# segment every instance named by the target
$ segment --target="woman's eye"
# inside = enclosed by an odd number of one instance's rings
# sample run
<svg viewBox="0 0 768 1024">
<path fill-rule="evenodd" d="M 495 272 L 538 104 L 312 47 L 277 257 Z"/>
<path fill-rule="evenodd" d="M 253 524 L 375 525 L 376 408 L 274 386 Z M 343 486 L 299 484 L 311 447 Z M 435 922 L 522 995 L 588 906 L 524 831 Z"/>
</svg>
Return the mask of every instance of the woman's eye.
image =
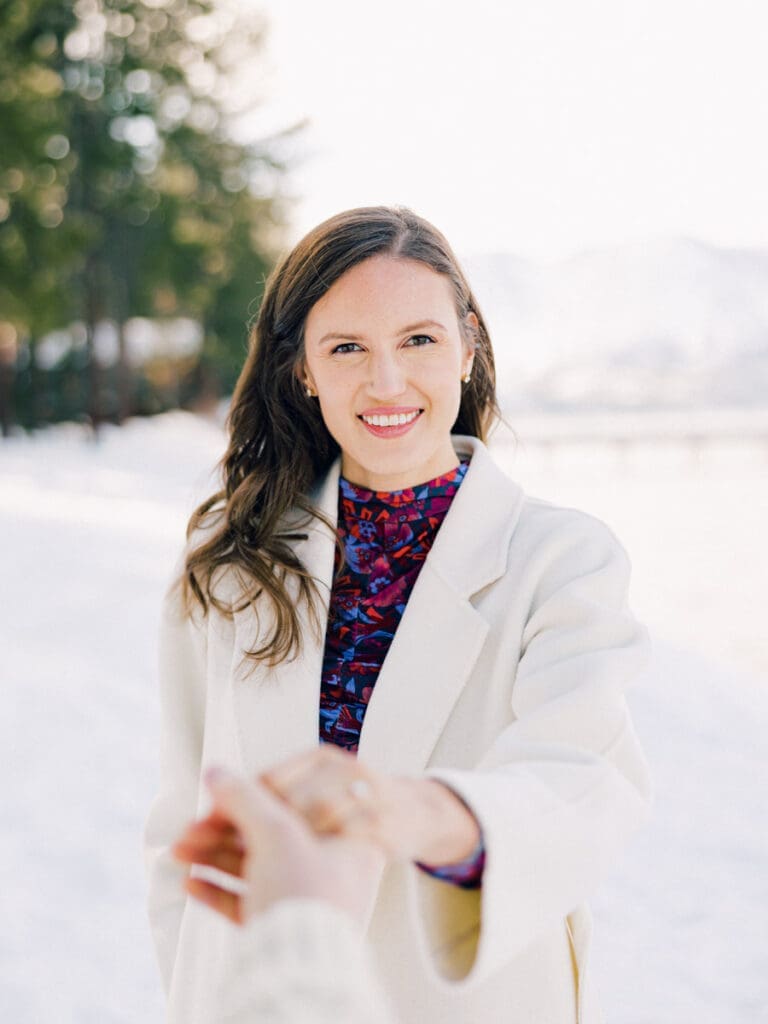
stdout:
<svg viewBox="0 0 768 1024">
<path fill-rule="evenodd" d="M 408 343 L 416 347 L 420 347 L 429 344 L 434 344 L 434 340 L 432 337 L 425 335 L 414 335 L 409 339 Z"/>
<path fill-rule="evenodd" d="M 350 342 L 342 343 L 337 346 L 332 350 L 333 354 L 342 353 L 359 349 L 358 343 Z"/>
</svg>

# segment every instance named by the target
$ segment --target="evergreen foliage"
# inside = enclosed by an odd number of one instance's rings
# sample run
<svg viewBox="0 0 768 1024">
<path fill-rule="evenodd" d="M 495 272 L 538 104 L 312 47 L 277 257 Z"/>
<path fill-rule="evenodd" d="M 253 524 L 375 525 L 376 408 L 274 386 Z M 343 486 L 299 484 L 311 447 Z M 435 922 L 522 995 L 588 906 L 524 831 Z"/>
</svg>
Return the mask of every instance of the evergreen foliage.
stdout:
<svg viewBox="0 0 768 1024">
<path fill-rule="evenodd" d="M 196 392 L 227 393 L 245 354 L 247 318 L 255 311 L 281 235 L 283 205 L 279 191 L 295 127 L 273 138 L 247 143 L 235 141 L 232 124 L 260 99 L 242 85 L 258 76 L 264 26 L 258 18 L 223 0 L 8 0 L 0 3 L 0 368 L 4 426 L 14 417 L 27 425 L 72 414 L 86 393 L 85 415 L 94 423 L 194 399 Z M 193 318 L 202 328 L 202 349 L 194 358 L 158 353 L 149 361 L 130 358 L 124 325 L 132 318 Z M 46 369 L 34 355 L 42 337 L 65 329 L 72 341 Z M 99 349 L 99 326 L 105 322 L 114 325 L 113 358 Z"/>
</svg>

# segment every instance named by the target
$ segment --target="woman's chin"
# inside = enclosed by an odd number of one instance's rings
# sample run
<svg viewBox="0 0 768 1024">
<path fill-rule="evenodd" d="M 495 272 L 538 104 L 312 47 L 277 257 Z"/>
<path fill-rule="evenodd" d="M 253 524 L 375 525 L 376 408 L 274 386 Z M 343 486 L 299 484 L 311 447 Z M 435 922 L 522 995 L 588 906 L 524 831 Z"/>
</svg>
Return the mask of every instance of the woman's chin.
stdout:
<svg viewBox="0 0 768 1024">
<path fill-rule="evenodd" d="M 357 451 L 353 456 L 343 455 L 341 473 L 350 482 L 371 490 L 384 491 L 402 490 L 425 482 L 451 470 L 455 466 L 453 450 L 443 458 L 437 458 L 435 450 L 421 451 L 407 440 L 404 444 L 385 451 Z"/>
</svg>

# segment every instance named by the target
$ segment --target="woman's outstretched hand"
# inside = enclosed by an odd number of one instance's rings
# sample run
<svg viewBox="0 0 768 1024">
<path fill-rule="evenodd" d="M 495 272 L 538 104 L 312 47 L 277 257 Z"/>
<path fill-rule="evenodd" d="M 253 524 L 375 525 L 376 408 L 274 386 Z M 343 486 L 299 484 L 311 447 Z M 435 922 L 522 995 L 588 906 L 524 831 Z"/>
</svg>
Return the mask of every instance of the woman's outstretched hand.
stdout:
<svg viewBox="0 0 768 1024">
<path fill-rule="evenodd" d="M 198 877 L 189 877 L 184 884 L 190 894 L 236 923 L 243 924 L 281 899 L 316 899 L 326 901 L 351 915 L 360 925 L 364 925 L 371 908 L 384 857 L 370 842 L 339 836 L 317 836 L 302 818 L 260 782 L 248 782 L 220 769 L 211 769 L 205 777 L 213 802 L 212 810 L 206 818 L 189 827 L 173 851 L 180 860 L 213 865 L 239 878 L 242 883 L 234 891 Z"/>
<path fill-rule="evenodd" d="M 446 787 L 434 780 L 389 775 L 369 768 L 352 755 L 328 744 L 281 762 L 261 775 L 257 781 L 296 813 L 318 838 L 341 838 L 371 845 L 390 858 L 420 861 L 435 866 L 454 863 L 464 859 L 474 849 L 479 838 L 479 826 L 468 808 Z M 174 855 L 181 861 L 215 867 L 241 879 L 245 877 L 247 845 L 241 828 L 216 801 L 208 816 L 190 825 L 174 847 Z M 187 885 L 199 896 L 205 883 L 198 879 L 189 879 Z"/>
</svg>

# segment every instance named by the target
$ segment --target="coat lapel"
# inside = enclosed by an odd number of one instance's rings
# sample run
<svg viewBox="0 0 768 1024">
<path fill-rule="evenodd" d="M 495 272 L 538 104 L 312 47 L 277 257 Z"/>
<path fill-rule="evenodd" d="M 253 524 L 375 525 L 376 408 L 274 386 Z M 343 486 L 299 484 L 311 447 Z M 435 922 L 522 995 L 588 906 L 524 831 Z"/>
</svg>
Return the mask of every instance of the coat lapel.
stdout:
<svg viewBox="0 0 768 1024">
<path fill-rule="evenodd" d="M 241 664 L 242 651 L 253 644 L 260 629 L 255 613 L 250 607 L 235 615 L 235 640 L 232 669 L 234 714 L 241 763 L 246 774 L 251 775 L 319 743 L 319 708 L 325 624 L 327 617 L 334 562 L 335 540 L 327 527 L 318 520 L 300 528 L 308 536 L 295 544 L 294 551 L 317 582 L 322 601 L 317 604 L 322 636 L 314 631 L 303 601 L 297 608 L 302 625 L 303 651 L 295 660 L 271 668 Z M 321 509 L 336 527 L 339 463 L 337 459 L 313 496 L 314 504 Z M 261 631 L 270 629 L 273 619 L 265 613 Z"/>
<path fill-rule="evenodd" d="M 415 584 L 376 683 L 362 727 L 358 756 L 374 767 L 400 773 L 418 772 L 427 766 L 432 751 L 482 649 L 489 626 L 472 605 L 470 597 L 505 573 L 510 537 L 518 519 L 523 492 L 494 463 L 484 445 L 475 438 L 454 437 L 457 453 L 471 455 L 471 463 Z M 258 624 L 251 608 L 235 615 L 235 645 L 232 670 L 234 711 L 243 768 L 249 775 L 318 743 L 320 692 L 324 638 L 312 632 L 304 609 L 300 609 L 304 630 L 304 650 L 300 658 L 272 669 L 258 668 L 247 673 L 239 663 L 245 644 L 253 644 Z M 306 528 L 307 539 L 296 543 L 296 552 L 318 583 L 324 601 L 319 613 L 325 622 L 334 565 L 334 539 L 326 527 L 317 521 Z M 337 525 L 339 463 L 338 459 L 314 496 L 315 504 Z"/>
<path fill-rule="evenodd" d="M 430 564 L 428 556 L 416 582 L 378 677 L 364 718 L 359 747 L 359 758 L 376 768 L 406 774 L 425 768 L 452 707 L 469 676 L 486 636 L 488 625 L 469 603 L 452 590 Z"/>
<path fill-rule="evenodd" d="M 470 597 L 500 577 L 506 569 L 510 537 L 517 521 L 523 492 L 494 463 L 484 445 L 473 438 L 458 437 L 453 439 L 458 454 L 471 454 L 471 463 L 415 584 L 377 680 L 362 727 L 358 756 L 374 767 L 400 773 L 423 771 L 453 708 L 474 667 L 488 632 L 489 624 L 473 606 Z"/>
</svg>

